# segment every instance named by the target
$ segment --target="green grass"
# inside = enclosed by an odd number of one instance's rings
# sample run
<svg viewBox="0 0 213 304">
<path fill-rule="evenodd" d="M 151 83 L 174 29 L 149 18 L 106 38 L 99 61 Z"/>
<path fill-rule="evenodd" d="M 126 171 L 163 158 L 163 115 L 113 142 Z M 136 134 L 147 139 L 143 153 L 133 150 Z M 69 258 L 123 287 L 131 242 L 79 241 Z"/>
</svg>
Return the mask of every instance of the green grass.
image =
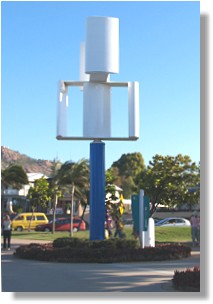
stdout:
<svg viewBox="0 0 213 304">
<path fill-rule="evenodd" d="M 187 242 L 191 242 L 191 231 L 190 227 L 155 227 L 155 241 L 158 242 L 182 242 L 186 243 Z M 12 236 L 12 238 L 19 239 L 39 240 L 52 241 L 57 238 L 62 237 L 69 237 L 69 232 L 56 232 L 53 234 L 50 232 L 40 232 L 30 231 L 32 232 L 24 231 L 21 232 L 13 231 Z M 81 231 L 72 233 L 74 237 L 84 238 L 88 239 L 89 237 L 89 232 L 88 230 L 86 231 Z M 132 230 L 131 228 L 125 228 L 126 237 L 129 239 L 133 239 Z"/>
<path fill-rule="evenodd" d="M 189 227 L 155 227 L 155 240 L 158 242 L 190 242 L 191 240 L 191 228 Z"/>
<path fill-rule="evenodd" d="M 39 240 L 52 241 L 55 239 L 62 237 L 69 237 L 71 233 L 67 232 L 56 232 L 53 234 L 50 232 L 41 232 L 29 231 L 31 232 L 25 231 L 20 232 L 14 231 L 13 230 L 12 237 L 12 238 L 17 239 Z M 74 237 L 85 238 L 89 238 L 89 231 L 80 231 L 78 232 L 74 232 L 73 235 Z"/>
</svg>

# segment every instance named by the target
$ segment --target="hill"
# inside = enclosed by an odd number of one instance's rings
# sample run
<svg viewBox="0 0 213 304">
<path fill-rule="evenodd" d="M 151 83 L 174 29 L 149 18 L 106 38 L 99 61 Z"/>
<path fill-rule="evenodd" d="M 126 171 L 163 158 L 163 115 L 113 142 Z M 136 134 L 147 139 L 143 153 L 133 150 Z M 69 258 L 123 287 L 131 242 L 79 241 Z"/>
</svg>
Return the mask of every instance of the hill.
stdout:
<svg viewBox="0 0 213 304">
<path fill-rule="evenodd" d="M 50 175 L 52 171 L 52 162 L 48 160 L 36 159 L 32 158 L 17 151 L 12 150 L 7 147 L 1 146 L 1 169 L 5 169 L 7 167 L 11 164 L 17 164 L 22 166 L 26 173 L 42 173 L 45 175 L 50 176 Z"/>
</svg>

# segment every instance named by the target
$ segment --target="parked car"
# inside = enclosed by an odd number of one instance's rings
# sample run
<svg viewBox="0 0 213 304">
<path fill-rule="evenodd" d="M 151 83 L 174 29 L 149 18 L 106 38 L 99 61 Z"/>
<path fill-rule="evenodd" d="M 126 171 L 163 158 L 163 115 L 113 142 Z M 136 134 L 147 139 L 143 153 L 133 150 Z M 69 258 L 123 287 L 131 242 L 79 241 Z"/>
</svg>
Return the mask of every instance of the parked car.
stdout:
<svg viewBox="0 0 213 304">
<path fill-rule="evenodd" d="M 154 221 L 155 224 L 161 220 L 158 218 L 154 218 L 153 217 Z"/>
<path fill-rule="evenodd" d="M 57 218 L 55 221 L 55 231 L 70 231 L 70 218 Z M 86 230 L 86 222 L 80 218 L 73 218 L 73 230 L 75 231 L 82 230 Z M 53 223 L 52 219 L 48 224 L 40 225 L 36 226 L 35 231 L 45 231 L 47 232 L 52 231 L 52 221 Z"/>
<path fill-rule="evenodd" d="M 37 225 L 41 224 L 47 224 L 48 222 L 48 220 L 45 214 L 43 213 L 33 212 L 35 213 L 30 212 L 28 213 L 21 213 L 15 216 L 12 221 L 12 229 L 14 230 L 21 231 L 30 227 L 32 229 L 34 229 Z"/>
<path fill-rule="evenodd" d="M 189 220 L 188 220 L 184 218 L 178 218 L 174 217 L 172 218 L 166 218 L 155 223 L 155 226 L 174 227 L 172 226 L 179 227 L 189 226 L 191 225 Z"/>
</svg>

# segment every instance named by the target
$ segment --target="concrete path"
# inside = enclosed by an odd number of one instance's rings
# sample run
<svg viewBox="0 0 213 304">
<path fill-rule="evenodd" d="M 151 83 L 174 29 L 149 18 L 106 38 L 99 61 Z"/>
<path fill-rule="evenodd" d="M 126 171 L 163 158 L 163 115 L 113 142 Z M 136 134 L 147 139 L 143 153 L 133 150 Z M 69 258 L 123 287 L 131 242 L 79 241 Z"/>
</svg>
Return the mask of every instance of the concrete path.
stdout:
<svg viewBox="0 0 213 304">
<path fill-rule="evenodd" d="M 171 281 L 175 270 L 190 268 L 200 264 L 200 251 L 193 251 L 191 257 L 185 259 L 172 261 L 150 262 L 115 263 L 111 264 L 69 263 L 59 263 L 32 261 L 19 259 L 13 255 L 14 249 L 22 243 L 29 243 L 36 242 L 41 243 L 41 241 L 23 241 L 13 239 L 12 251 L 2 251 L 1 272 L 2 270 L 2 291 L 9 292 L 74 292 L 78 293 L 87 292 L 105 292 L 109 293 L 126 292 L 178 292 L 173 289 Z"/>
</svg>

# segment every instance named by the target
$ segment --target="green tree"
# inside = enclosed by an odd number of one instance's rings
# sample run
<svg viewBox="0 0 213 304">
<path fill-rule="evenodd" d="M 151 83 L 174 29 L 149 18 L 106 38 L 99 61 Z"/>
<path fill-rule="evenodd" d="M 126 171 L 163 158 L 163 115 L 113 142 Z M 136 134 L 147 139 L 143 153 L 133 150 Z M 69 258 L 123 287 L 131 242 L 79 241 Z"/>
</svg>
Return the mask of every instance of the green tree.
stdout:
<svg viewBox="0 0 213 304">
<path fill-rule="evenodd" d="M 2 198 L 3 196 L 4 190 L 9 188 L 10 187 L 14 189 L 20 190 L 23 186 L 29 184 L 28 178 L 22 166 L 18 165 L 11 165 L 6 168 L 6 169 L 1 171 L 1 175 L 2 193 Z M 13 213 L 11 202 L 8 201 L 7 204 L 7 210 L 12 213 Z"/>
<path fill-rule="evenodd" d="M 111 166 L 106 172 L 109 172 L 113 177 L 113 183 L 120 187 L 122 187 L 122 177 L 120 175 L 118 167 Z"/>
<path fill-rule="evenodd" d="M 51 193 L 49 185 L 45 177 L 41 177 L 35 181 L 34 186 L 29 189 L 27 197 L 29 200 L 31 205 L 32 211 L 32 217 L 29 226 L 28 231 L 30 231 L 31 226 L 31 222 L 33 218 L 33 214 L 39 207 L 43 209 L 47 210 L 47 205 L 51 200 Z"/>
<path fill-rule="evenodd" d="M 197 187 L 197 191 L 193 192 L 189 190 L 194 187 L 199 185 L 200 181 L 199 165 L 198 167 L 194 161 L 193 163 L 188 155 L 184 156 L 180 154 L 174 157 L 172 156 L 163 156 L 156 154 L 149 163 L 146 170 L 140 173 L 137 178 L 138 185 L 138 189 L 144 189 L 146 195 L 150 196 L 151 206 L 151 214 L 154 213 L 159 204 L 165 205 L 171 207 L 180 206 L 187 202 L 196 203 L 199 201 L 199 187 Z"/>
<path fill-rule="evenodd" d="M 27 175 L 21 165 L 11 165 L 4 170 L 2 170 L 1 174 L 1 178 L 2 186 L 7 189 L 9 187 L 19 190 L 21 189 L 23 185 L 27 185 L 29 183 Z"/>
<path fill-rule="evenodd" d="M 133 153 L 123 154 L 120 159 L 112 164 L 112 167 L 117 167 L 119 170 L 119 175 L 121 176 L 130 177 L 128 176 L 134 177 L 140 173 L 141 171 L 145 169 L 145 165 L 144 160 L 140 152 L 137 152 Z"/>
<path fill-rule="evenodd" d="M 122 188 L 123 190 L 123 194 L 125 198 L 130 198 L 132 193 L 136 191 L 136 185 L 135 180 L 136 176 L 140 174 L 141 172 L 145 170 L 145 165 L 144 160 L 140 152 L 137 152 L 133 153 L 123 154 L 120 159 L 112 164 L 111 169 L 112 170 L 115 177 L 115 184 Z"/>
<path fill-rule="evenodd" d="M 70 237 L 74 236 L 73 235 L 73 207 L 74 197 L 77 199 L 83 200 L 85 202 L 88 193 L 89 185 L 89 164 L 87 160 L 83 159 L 77 162 L 78 163 L 68 161 L 63 164 L 60 169 L 58 173 L 58 177 L 60 182 L 60 185 L 69 187 L 71 195 L 70 226 Z"/>
<path fill-rule="evenodd" d="M 133 192 L 134 193 L 137 189 L 135 182 L 135 177 L 129 176 L 127 177 L 122 177 L 122 184 L 123 194 L 126 199 L 130 199 Z"/>
<path fill-rule="evenodd" d="M 33 212 L 37 210 L 38 208 L 47 209 L 47 205 L 49 201 L 50 203 L 51 197 L 51 193 L 50 189 L 49 184 L 45 177 L 41 177 L 35 181 L 34 186 L 30 187 L 27 197 L 29 199 L 31 206 Z"/>
</svg>

